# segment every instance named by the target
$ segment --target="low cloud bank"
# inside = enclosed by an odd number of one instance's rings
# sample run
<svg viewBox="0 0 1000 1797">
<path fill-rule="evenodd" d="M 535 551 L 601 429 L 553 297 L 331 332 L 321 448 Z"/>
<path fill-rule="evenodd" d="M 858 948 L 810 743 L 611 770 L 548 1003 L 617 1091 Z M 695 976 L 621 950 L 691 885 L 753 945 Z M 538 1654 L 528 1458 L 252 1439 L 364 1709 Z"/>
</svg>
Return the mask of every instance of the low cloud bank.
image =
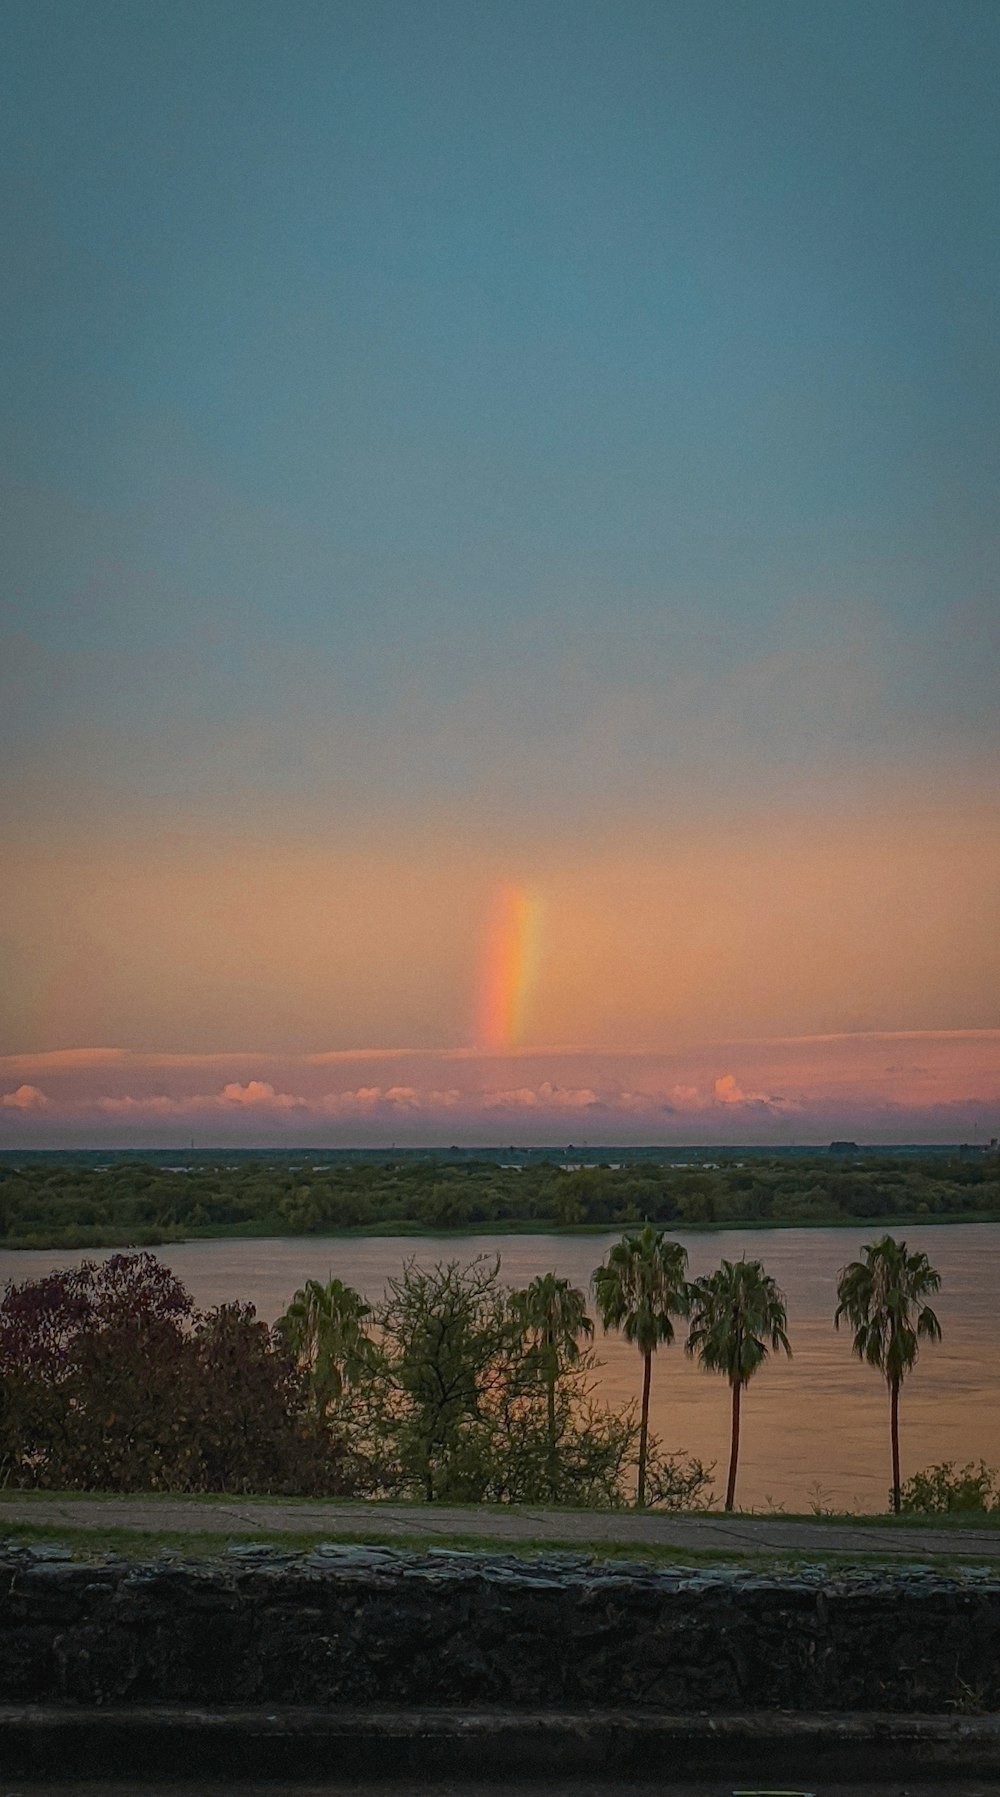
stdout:
<svg viewBox="0 0 1000 1797">
<path fill-rule="evenodd" d="M 805 1141 L 840 1135 L 877 1141 L 986 1139 L 997 1133 L 1000 1116 L 1000 1032 L 977 1031 L 803 1038 L 794 1041 L 716 1044 L 672 1053 L 605 1054 L 557 1049 L 493 1056 L 453 1050 L 343 1051 L 295 1056 L 141 1055 L 118 1050 L 65 1052 L 0 1061 L 0 1077 L 14 1075 L 0 1097 L 5 1138 L 41 1147 L 67 1139 L 96 1142 L 199 1140 L 206 1143 L 353 1142 L 363 1144 L 517 1140 L 522 1142 Z"/>
</svg>

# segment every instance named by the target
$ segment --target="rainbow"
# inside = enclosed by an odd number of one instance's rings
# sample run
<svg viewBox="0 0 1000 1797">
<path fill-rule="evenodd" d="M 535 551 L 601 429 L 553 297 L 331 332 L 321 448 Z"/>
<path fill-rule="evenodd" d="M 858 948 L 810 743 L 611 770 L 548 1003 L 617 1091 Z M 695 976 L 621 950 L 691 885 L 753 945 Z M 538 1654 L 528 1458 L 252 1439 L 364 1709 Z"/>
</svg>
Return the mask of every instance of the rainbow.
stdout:
<svg viewBox="0 0 1000 1797">
<path fill-rule="evenodd" d="M 521 887 L 507 885 L 496 894 L 488 929 L 479 992 L 475 1037 L 477 1046 L 495 1051 L 513 1048 L 521 1041 L 526 1010 L 537 966 L 539 939 L 540 907 L 538 900 Z"/>
</svg>

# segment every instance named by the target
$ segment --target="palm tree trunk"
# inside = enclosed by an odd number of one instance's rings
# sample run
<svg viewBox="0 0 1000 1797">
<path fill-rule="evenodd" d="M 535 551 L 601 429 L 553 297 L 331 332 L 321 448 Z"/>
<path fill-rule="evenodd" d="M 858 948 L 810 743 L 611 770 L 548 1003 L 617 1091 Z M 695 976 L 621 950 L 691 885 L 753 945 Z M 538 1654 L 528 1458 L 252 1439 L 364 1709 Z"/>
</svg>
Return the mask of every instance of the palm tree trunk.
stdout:
<svg viewBox="0 0 1000 1797">
<path fill-rule="evenodd" d="M 555 1373 L 550 1371 L 547 1381 L 547 1442 L 548 1478 L 551 1498 L 555 1498 L 557 1481 L 556 1426 L 555 1393 Z"/>
<path fill-rule="evenodd" d="M 646 1470 L 648 1446 L 648 1422 L 651 1373 L 651 1351 L 647 1351 L 644 1356 L 639 1453 L 636 1507 L 640 1509 L 645 1507 Z"/>
<path fill-rule="evenodd" d="M 741 1386 L 738 1381 L 732 1384 L 732 1407 L 731 1450 L 725 1506 L 726 1511 L 732 1511 L 734 1504 L 740 1436 L 740 1410 Z"/>
<path fill-rule="evenodd" d="M 892 1379 L 890 1383 L 890 1429 L 892 1468 L 892 1507 L 895 1514 L 899 1516 L 901 1508 L 898 1410 L 899 1398 L 899 1379 Z"/>
</svg>

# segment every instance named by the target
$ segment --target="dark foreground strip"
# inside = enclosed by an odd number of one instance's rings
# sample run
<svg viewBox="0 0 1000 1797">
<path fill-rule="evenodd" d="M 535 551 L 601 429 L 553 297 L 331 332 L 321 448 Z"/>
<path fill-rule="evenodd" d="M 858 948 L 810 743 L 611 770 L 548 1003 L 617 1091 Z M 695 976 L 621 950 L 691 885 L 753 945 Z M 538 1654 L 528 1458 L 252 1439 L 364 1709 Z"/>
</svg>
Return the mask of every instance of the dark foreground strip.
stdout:
<svg viewBox="0 0 1000 1797">
<path fill-rule="evenodd" d="M 883 1714 L 801 1716 L 788 1714 L 679 1717 L 622 1711 L 579 1714 L 542 1712 L 325 1710 L 300 1707 L 205 1709 L 178 1706 L 109 1708 L 0 1705 L 0 1780 L 49 1778 L 150 1780 L 160 1778 L 363 1780 L 455 1778 L 486 1781 L 544 1778 L 622 1779 L 655 1776 L 666 1784 L 692 1778 L 724 1779 L 741 1788 L 779 1785 L 808 1791 L 836 1782 L 870 1783 L 918 1776 L 924 1780 L 1000 1777 L 1000 1717 L 905 1717 Z"/>
</svg>

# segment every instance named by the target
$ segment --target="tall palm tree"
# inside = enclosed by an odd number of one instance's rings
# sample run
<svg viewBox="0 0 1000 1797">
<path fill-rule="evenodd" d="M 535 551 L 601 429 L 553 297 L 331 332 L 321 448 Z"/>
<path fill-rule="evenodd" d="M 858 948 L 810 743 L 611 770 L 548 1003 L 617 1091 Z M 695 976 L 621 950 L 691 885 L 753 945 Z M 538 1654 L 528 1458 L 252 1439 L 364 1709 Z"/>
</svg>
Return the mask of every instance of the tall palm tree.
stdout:
<svg viewBox="0 0 1000 1797">
<path fill-rule="evenodd" d="M 627 1341 L 634 1342 L 643 1358 L 643 1372 L 636 1508 L 645 1507 L 649 1400 L 652 1355 L 662 1343 L 669 1345 L 674 1339 L 673 1318 L 687 1314 L 686 1250 L 679 1244 L 665 1239 L 663 1232 L 648 1222 L 639 1234 L 625 1236 L 610 1250 L 607 1261 L 592 1274 L 594 1291 L 604 1330 L 620 1329 Z"/>
<path fill-rule="evenodd" d="M 888 1384 L 890 1400 L 890 1434 L 892 1473 L 892 1504 L 895 1514 L 900 1514 L 900 1472 L 898 1419 L 899 1393 L 904 1378 L 916 1362 L 920 1339 L 941 1340 L 941 1329 L 936 1314 L 924 1301 L 940 1289 L 941 1278 L 923 1251 L 907 1252 L 906 1243 L 887 1235 L 862 1248 L 862 1259 L 842 1267 L 838 1280 L 838 1304 L 834 1319 L 837 1329 L 843 1317 L 853 1329 L 853 1350 L 857 1357 L 880 1371 Z"/>
<path fill-rule="evenodd" d="M 593 1337 L 593 1323 L 587 1312 L 585 1295 L 566 1280 L 550 1272 L 536 1277 L 527 1287 L 512 1294 L 512 1308 L 524 1339 L 538 1355 L 546 1386 L 547 1400 L 547 1454 L 550 1491 L 555 1496 L 558 1474 L 556 1427 L 556 1386 L 561 1364 L 578 1360 L 581 1341 Z"/>
<path fill-rule="evenodd" d="M 373 1312 L 358 1292 L 335 1277 L 324 1284 L 311 1279 L 295 1293 L 291 1303 L 276 1325 L 290 1350 L 308 1372 L 317 1407 L 323 1417 L 341 1398 L 345 1384 L 356 1383 L 372 1366 L 374 1343 L 363 1326 Z"/>
<path fill-rule="evenodd" d="M 735 1263 L 724 1260 L 716 1271 L 694 1282 L 690 1288 L 690 1326 L 686 1352 L 697 1358 L 705 1369 L 726 1375 L 732 1394 L 731 1449 L 725 1507 L 730 1512 L 734 1505 L 740 1437 L 741 1394 L 773 1348 L 792 1356 L 786 1330 L 787 1319 L 783 1294 L 759 1262 L 742 1260 Z"/>
</svg>

